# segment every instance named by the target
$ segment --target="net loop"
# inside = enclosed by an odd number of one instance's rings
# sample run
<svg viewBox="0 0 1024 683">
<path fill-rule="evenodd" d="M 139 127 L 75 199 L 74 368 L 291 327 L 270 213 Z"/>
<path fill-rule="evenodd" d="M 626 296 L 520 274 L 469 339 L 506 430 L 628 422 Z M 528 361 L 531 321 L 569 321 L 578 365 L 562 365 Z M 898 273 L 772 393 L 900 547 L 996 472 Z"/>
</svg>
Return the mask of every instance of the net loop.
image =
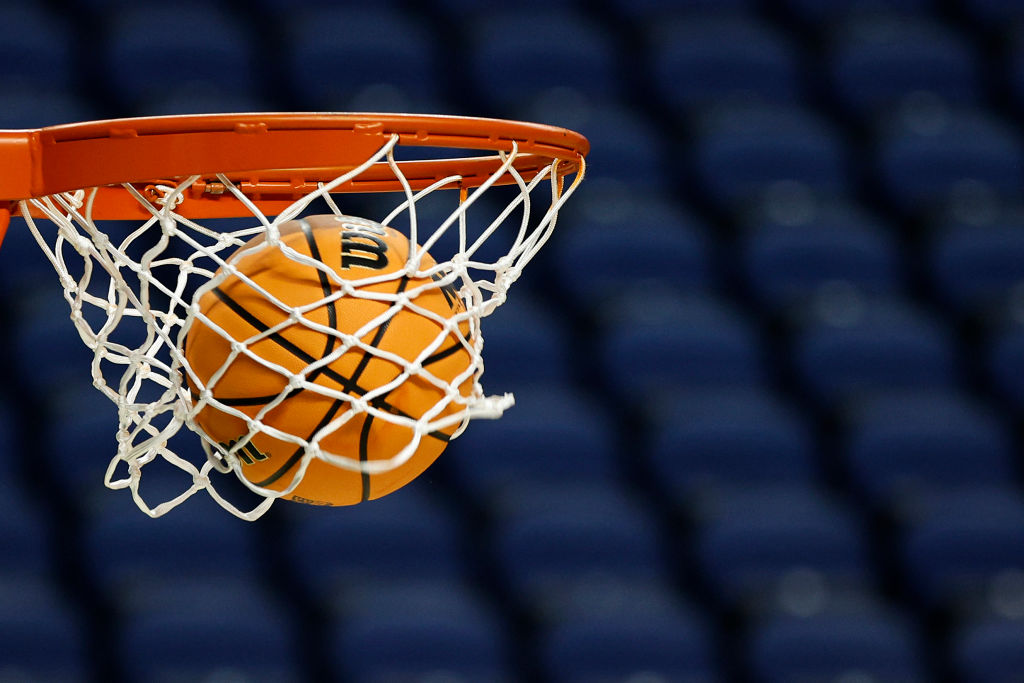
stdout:
<svg viewBox="0 0 1024 683">
<path fill-rule="evenodd" d="M 559 210 L 583 178 L 585 167 L 581 158 L 568 185 L 555 159 L 527 178 L 516 168 L 520 151 L 514 140 L 489 176 L 470 185 L 455 173 L 426 184 L 411 181 L 395 154 L 401 137 L 394 133 L 363 161 L 315 184 L 272 217 L 264 212 L 250 186 L 226 175 L 180 177 L 116 186 L 136 203 L 141 218 L 130 223 L 93 218 L 99 191 L 109 193 L 112 187 L 78 189 L 20 202 L 20 213 L 58 275 L 77 331 L 92 353 L 92 384 L 116 406 L 118 422 L 103 483 L 111 489 L 127 489 L 142 512 L 157 518 L 203 490 L 229 513 L 250 521 L 264 514 L 276 499 L 293 493 L 314 460 L 369 474 L 384 472 L 406 463 L 425 434 L 450 429 L 455 439 L 473 419 L 494 419 L 515 404 L 512 394 L 487 395 L 483 389 L 483 320 L 499 307 L 525 267 L 552 235 Z M 241 340 L 219 331 L 230 344 L 230 359 L 243 358 L 283 377 L 282 390 L 253 415 L 217 399 L 215 389 L 230 365 L 226 363 L 204 381 L 190 365 L 183 348 L 187 333 L 195 324 L 218 328 L 198 304 L 201 296 L 231 277 L 247 280 L 236 267 L 241 258 L 263 249 L 277 249 L 293 261 L 314 268 L 335 287 L 331 295 L 309 305 L 290 307 L 250 278 L 246 283 L 285 313 L 281 322 Z M 359 282 L 381 282 L 405 276 L 423 283 L 412 290 L 387 294 L 351 283 L 318 260 L 292 249 L 282 238 L 281 225 L 312 212 L 348 216 L 351 189 L 370 168 L 378 181 L 383 166 L 390 170 L 400 191 L 376 195 L 367 219 L 402 230 L 409 239 L 410 251 L 405 269 Z M 358 414 L 411 428 L 411 442 L 385 458 L 367 460 L 325 449 L 324 440 Z M 276 491 L 254 484 L 239 473 L 253 438 L 260 433 L 292 443 L 303 454 L 290 483 Z M 402 367 L 395 379 L 357 394 L 312 381 L 352 348 L 378 356 Z M 312 437 L 286 433 L 265 422 L 266 416 L 295 391 L 313 392 L 344 404 L 344 409 Z M 414 359 L 369 346 L 362 338 L 403 309 L 437 321 L 439 333 Z M 330 352 L 292 371 L 253 352 L 253 346 L 287 325 L 300 325 L 332 339 Z M 386 311 L 354 332 L 341 333 L 310 318 L 310 310 L 344 297 L 376 298 L 387 303 Z M 380 399 L 411 378 L 437 388 L 438 401 L 419 417 L 381 408 Z M 209 406 L 243 420 L 248 431 L 230 443 L 217 443 L 197 424 L 197 414 Z M 240 203 L 249 215 L 229 222 L 191 218 L 185 210 L 196 197 Z M 433 374 L 427 360 L 454 336 L 470 360 L 465 370 L 446 380 Z M 142 477 L 155 469 L 178 474 L 175 492 L 164 500 L 148 501 Z M 424 291 L 437 290 L 461 300 L 460 312 L 446 319 L 418 302 Z M 225 489 L 223 474 L 256 495 L 243 504 Z"/>
</svg>

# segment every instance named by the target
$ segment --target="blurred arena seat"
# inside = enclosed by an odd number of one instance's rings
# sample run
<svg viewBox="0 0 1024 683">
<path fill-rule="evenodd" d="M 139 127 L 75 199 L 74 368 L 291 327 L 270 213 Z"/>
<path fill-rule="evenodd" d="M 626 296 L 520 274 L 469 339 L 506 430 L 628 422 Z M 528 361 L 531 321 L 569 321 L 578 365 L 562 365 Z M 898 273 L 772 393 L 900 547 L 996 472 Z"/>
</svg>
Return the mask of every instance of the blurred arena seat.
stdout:
<svg viewBox="0 0 1024 683">
<path fill-rule="evenodd" d="M 55 94 L 70 89 L 77 74 L 72 40 L 73 27 L 66 16 L 43 5 L 13 2 L 0 4 L 0 21 L 9 28 L 10 35 L 0 48 L 0 72 L 12 90 L 32 90 Z M 47 121 L 28 125 L 34 127 L 56 121 Z"/>
<path fill-rule="evenodd" d="M 797 680 L 834 680 L 849 676 L 867 676 L 872 680 L 890 683 L 913 683 L 927 680 L 927 671 L 917 631 L 905 620 L 893 614 L 868 614 L 859 615 L 821 615 L 810 617 L 778 617 L 759 626 L 752 635 L 749 649 L 755 680 L 764 683 L 780 683 Z"/>
<path fill-rule="evenodd" d="M 440 503 L 412 488 L 406 488 L 384 499 L 345 509 L 342 515 L 319 515 L 316 510 L 294 510 L 288 541 L 288 570 L 299 588 L 296 593 L 313 601 L 324 609 L 333 610 L 354 590 L 361 590 L 378 582 L 394 581 L 413 576 L 421 580 L 456 582 L 466 577 L 468 570 L 462 560 L 462 539 L 458 523 Z M 415 572 L 409 564 L 410 558 L 415 558 Z"/>
<path fill-rule="evenodd" d="M 1019 646 L 1024 640 L 1024 622 L 1020 618 L 993 617 L 986 619 L 970 621 L 959 628 L 954 637 L 953 654 L 956 664 L 956 670 L 964 679 L 981 683 L 995 683 L 999 681 L 1012 681 L 1024 668 L 1024 650 Z"/>
<path fill-rule="evenodd" d="M 1024 546 L 1017 542 L 1024 532 L 1024 498 L 1017 489 L 1004 484 L 992 486 L 981 486 L 962 491 L 936 494 L 919 506 L 906 523 L 900 551 L 903 569 L 909 589 L 926 605 L 933 607 L 956 608 L 965 605 L 984 605 L 995 582 L 1008 572 L 1024 573 Z"/>
<path fill-rule="evenodd" d="M 987 332 L 983 363 L 987 380 L 1001 398 L 1009 403 L 1016 412 L 1024 407 L 1024 381 L 1022 381 L 1024 366 L 1024 322 L 1015 311 L 1018 306 L 1013 306 L 1010 313 L 999 318 Z"/>
<path fill-rule="evenodd" d="M 801 186 L 774 188 L 775 199 L 766 199 L 764 208 L 746 222 L 738 251 L 751 295 L 771 311 L 779 311 L 791 306 L 809 301 L 820 288 L 838 282 L 847 283 L 858 290 L 873 295 L 894 295 L 900 293 L 902 284 L 901 255 L 898 244 L 886 225 L 849 203 L 816 199 Z M 786 194 L 803 195 L 786 199 Z"/>
<path fill-rule="evenodd" d="M 696 551 L 703 578 L 717 599 L 732 607 L 751 608 L 772 599 L 795 572 L 812 572 L 824 585 L 826 591 L 871 593 L 875 579 L 870 563 L 866 529 L 856 513 L 821 491 L 807 486 L 781 484 L 728 490 L 708 496 L 698 510 Z"/>
<path fill-rule="evenodd" d="M 386 583 L 360 590 L 346 601 L 345 608 L 328 627 L 328 640 L 332 669 L 346 680 L 362 683 L 426 680 L 438 677 L 454 681 L 494 683 L 510 680 L 515 667 L 509 633 L 500 617 L 487 603 L 464 586 L 445 582 L 411 580 Z"/>
<path fill-rule="evenodd" d="M 656 291 L 639 291 L 616 302 L 604 312 L 603 329 L 597 341 L 598 353 L 597 369 L 604 384 L 628 401 L 650 398 L 686 387 L 759 385 L 764 379 L 763 352 L 755 328 L 731 303 L 711 294 L 678 295 Z"/>
<path fill-rule="evenodd" d="M 797 20 L 818 30 L 826 30 L 838 23 L 862 15 L 869 17 L 880 14 L 890 15 L 927 16 L 934 7 L 934 0 L 859 0 L 855 2 L 848 0 L 782 0 L 783 5 Z"/>
<path fill-rule="evenodd" d="M 845 455 L 851 480 L 871 504 L 904 507 L 912 506 L 916 497 L 966 486 L 997 485 L 1012 479 L 1014 470 L 1013 441 L 1009 428 L 988 407 L 956 392 L 930 389 L 923 391 L 899 391 L 877 394 L 858 403 L 848 411 Z"/>
<path fill-rule="evenodd" d="M 260 87 L 255 64 L 255 46 L 249 41 L 245 26 L 237 15 L 209 5 L 183 3 L 170 7 L 127 7 L 116 13 L 109 27 L 109 38 L 100 47 L 98 55 L 107 77 L 103 83 L 123 109 L 138 114 L 150 114 L 155 103 L 180 93 L 219 94 L 231 97 L 254 95 Z"/>
<path fill-rule="evenodd" d="M 890 202 L 903 211 L 919 212 L 943 198 L 960 183 L 971 182 L 984 184 L 996 192 L 1012 195 L 1018 191 L 1024 178 L 1020 134 L 997 116 L 983 109 L 969 108 L 952 108 L 929 97 L 919 97 L 905 107 L 900 115 L 883 127 L 878 137 L 876 170 L 881 189 Z"/>
<path fill-rule="evenodd" d="M 655 481 L 682 501 L 698 498 L 718 490 L 772 483 L 804 483 L 811 487 L 818 476 L 813 433 L 808 422 L 796 408 L 772 392 L 746 388 L 698 388 L 680 391 L 650 410 L 652 442 L 649 454 L 650 465 Z"/>
<path fill-rule="evenodd" d="M 574 587 L 598 577 L 626 584 L 669 584 L 669 572 L 658 534 L 647 515 L 647 511 L 618 487 L 598 484 L 566 486 L 523 486 L 505 493 L 494 502 L 493 551 L 498 574 L 518 604 L 531 613 L 541 615 L 558 610 L 558 605 Z"/>
<path fill-rule="evenodd" d="M 116 646 L 117 663 L 127 680 L 178 681 L 193 680 L 257 680 L 275 683 L 293 683 L 303 679 L 296 639 L 281 605 L 257 583 L 240 575 L 230 580 L 213 581 L 201 576 L 184 576 L 149 586 L 142 600 L 124 614 Z"/>
<path fill-rule="evenodd" d="M 932 389 L 952 386 L 956 378 L 955 350 L 944 320 L 937 319 L 905 300 L 864 297 L 854 289 L 842 286 L 821 291 L 805 318 L 797 324 L 792 345 L 794 366 L 804 389 L 815 398 L 834 404 L 872 392 L 896 389 Z"/>
<path fill-rule="evenodd" d="M 0 540 L 5 551 L 0 558 L 0 580 L 27 578 L 51 580 L 57 575 L 52 564 L 54 552 L 50 530 L 43 510 L 11 482 L 7 481 L 0 485 L 0 506 L 5 514 L 0 518 Z"/>
<path fill-rule="evenodd" d="M 606 680 L 626 680 L 650 677 L 654 680 L 707 681 L 717 680 L 718 671 L 713 653 L 713 641 L 710 629 L 697 615 L 690 613 L 654 615 L 641 613 L 635 614 L 604 615 L 578 618 L 558 625 L 546 635 L 541 646 L 541 662 L 548 679 L 576 683 Z"/>
<path fill-rule="evenodd" d="M 500 308 L 500 315 L 491 316 L 483 324 L 488 356 L 482 381 L 488 392 L 515 391 L 540 386 L 562 385 L 568 387 L 573 383 L 572 349 L 568 322 L 553 313 L 546 298 L 531 295 L 527 290 L 518 297 L 508 299 Z"/>
<path fill-rule="evenodd" d="M 309 8 L 303 11 L 285 13 L 284 21 L 284 51 L 286 58 L 288 83 L 294 88 L 296 98 L 310 109 L 352 111 L 361 97 L 364 108 L 376 111 L 400 110 L 425 111 L 441 99 L 443 87 L 429 30 L 397 9 L 386 5 L 380 6 Z"/>
<path fill-rule="evenodd" d="M 941 23 L 930 18 L 886 15 L 877 15 L 853 19 L 841 26 L 832 44 L 831 73 L 836 96 L 848 110 L 861 114 L 875 114 L 899 104 L 903 98 L 913 93 L 927 92 L 949 103 L 973 104 L 982 92 L 981 69 L 967 40 Z"/>
<path fill-rule="evenodd" d="M 695 172 L 703 190 L 708 193 L 708 199 L 723 207 L 749 200 L 773 184 L 783 181 L 799 182 L 817 192 L 840 193 L 847 191 L 849 180 L 845 147 L 839 131 L 828 122 L 811 111 L 795 105 L 779 106 L 740 104 L 713 109 L 700 120 L 694 152 Z"/>
<path fill-rule="evenodd" d="M 612 33 L 585 13 L 570 8 L 545 6 L 524 11 L 492 8 L 485 12 L 478 8 L 464 21 L 463 30 L 468 46 L 468 68 L 464 76 L 485 105 L 484 111 L 493 112 L 518 108 L 557 89 L 570 89 L 595 99 L 613 98 L 621 93 L 620 77 Z M 507 74 L 509 78 L 496 78 L 496 74 Z"/>
<path fill-rule="evenodd" d="M 79 613 L 69 604 L 56 585 L 48 579 L 31 576 L 15 578 L 0 574 L 0 651 L 0 675 L 6 680 L 52 682 L 64 681 L 85 683 L 91 679 L 87 628 Z M 17 551 L 17 547 L 4 544 L 5 552 Z"/>
<path fill-rule="evenodd" d="M 638 293 L 645 288 L 671 288 L 682 292 L 708 290 L 714 279 L 710 242 L 705 227 L 694 217 L 679 211 L 673 205 L 653 200 L 640 212 L 621 217 L 607 216 L 605 221 L 581 225 L 579 220 L 566 220 L 565 230 L 551 246 L 558 258 L 557 279 L 560 290 L 577 309 L 598 314 L 604 305 L 623 294 Z"/>
<path fill-rule="evenodd" d="M 603 410 L 574 387 L 553 383 L 535 386 L 516 393 L 517 404 L 500 421 L 476 423 L 452 443 L 444 456 L 461 488 L 468 495 L 488 501 L 496 491 L 513 484 L 525 482 L 608 482 L 617 479 L 616 433 L 613 425 Z"/>
<path fill-rule="evenodd" d="M 958 223 L 937 228 L 930 245 L 930 273 L 935 287 L 944 302 L 965 313 L 982 313 L 985 308 L 1002 303 L 1024 282 L 1024 227 L 1019 216 L 1007 211 L 1005 215 L 998 216 L 990 223 L 982 225 Z"/>
<path fill-rule="evenodd" d="M 202 580 L 209 584 L 241 582 L 258 576 L 262 569 L 255 529 L 234 516 L 217 514 L 219 508 L 205 492 L 194 496 L 182 510 L 182 514 L 150 518 L 137 509 L 130 495 L 94 495 L 91 509 L 86 509 L 83 532 L 85 547 L 80 568 L 83 580 L 96 591 L 96 597 L 119 609 L 125 609 L 139 601 L 146 602 L 155 585 L 183 578 Z M 145 500 L 166 501 L 187 489 L 192 482 L 183 478 L 145 482 L 138 490 Z M 106 468 L 98 465 L 97 472 Z"/>
<path fill-rule="evenodd" d="M 799 51 L 785 35 L 741 13 L 686 14 L 658 21 L 648 28 L 646 36 L 650 52 L 651 76 L 656 92 L 669 108 L 678 113 L 691 112 L 718 102 L 734 100 L 760 100 L 772 102 L 792 102 L 799 98 L 802 85 L 797 67 Z"/>
</svg>

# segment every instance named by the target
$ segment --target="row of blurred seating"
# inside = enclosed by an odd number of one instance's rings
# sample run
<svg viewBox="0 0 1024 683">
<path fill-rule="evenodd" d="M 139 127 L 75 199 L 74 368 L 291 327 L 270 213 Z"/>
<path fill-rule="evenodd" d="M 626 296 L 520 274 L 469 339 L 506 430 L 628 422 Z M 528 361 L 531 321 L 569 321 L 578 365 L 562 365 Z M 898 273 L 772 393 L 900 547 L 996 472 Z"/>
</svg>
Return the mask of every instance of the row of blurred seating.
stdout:
<svg viewBox="0 0 1024 683">
<path fill-rule="evenodd" d="M 580 94 L 599 101 L 621 100 L 627 117 L 638 77 L 644 93 L 679 114 L 738 95 L 773 103 L 797 104 L 823 96 L 859 121 L 920 90 L 961 108 L 986 104 L 993 87 L 1004 87 L 1018 104 L 1024 102 L 1024 42 L 1013 32 L 1001 40 L 1006 70 L 987 69 L 992 56 L 975 44 L 973 35 L 929 12 L 931 3 L 858 3 L 850 14 L 850 3 L 821 3 L 847 9 L 847 14 L 794 6 L 780 10 L 823 30 L 816 45 L 810 32 L 784 31 L 742 6 L 757 3 L 616 3 L 602 10 L 566 2 L 544 2 L 521 10 L 474 4 L 438 12 L 412 12 L 398 3 L 377 3 L 374 7 L 327 4 L 296 9 L 272 3 L 239 11 L 230 3 L 192 3 L 142 8 L 129 3 L 97 3 L 108 7 L 59 8 L 14 2 L 0 6 L 5 24 L 15 29 L 4 49 L 7 76 L 30 88 L 10 88 L 4 97 L 13 105 L 47 95 L 75 110 L 67 93 L 79 93 L 92 68 L 104 77 L 89 84 L 127 108 L 178 110 L 237 102 L 243 110 L 263 109 L 285 93 L 308 108 L 336 108 L 361 91 L 366 98 L 405 98 L 411 104 L 444 106 L 454 86 L 469 89 L 490 111 L 517 111 L 540 92 L 567 84 Z M 457 84 L 450 78 L 446 68 L 454 57 L 466 65 Z M 102 46 L 91 60 L 78 60 L 78 50 L 88 44 Z M 958 10 L 984 19 L 973 1 Z M 496 78 L 514 63 L 514 78 Z M 454 38 L 462 55 L 454 55 L 447 42 Z M 626 58 L 622 60 L 623 40 L 631 35 Z M 446 41 L 437 41 L 437 30 L 445 30 Z"/>
<path fill-rule="evenodd" d="M 0 48 L 0 127 L 25 127 L 104 116 L 262 109 L 378 109 L 524 117 L 579 129 L 592 140 L 588 180 L 558 222 L 557 234 L 486 326 L 487 392 L 516 391 L 517 405 L 500 421 L 475 423 L 419 481 L 380 501 L 340 511 L 277 504 L 259 524 L 243 524 L 200 495 L 156 521 L 139 514 L 128 492 L 103 490 L 101 476 L 114 448 L 115 409 L 88 384 L 89 355 L 72 329 L 53 271 L 22 224 L 14 223 L 0 253 L 0 309 L 0 548 L 0 676 L 33 680 L 650 681 L 1019 681 L 1024 664 L 1024 500 L 1019 440 L 1024 401 L 1024 227 L 1020 188 L 1024 158 L 1018 115 L 1024 108 L 1024 9 L 1015 0 L 550 0 L 515 5 L 443 0 L 428 7 L 395 0 L 360 6 L 315 0 L 298 7 L 274 0 L 143 7 L 117 0 L 0 4 L 8 39 Z M 180 472 L 149 473 L 142 494 L 159 500 L 187 485 Z"/>
<path fill-rule="evenodd" d="M 520 620 L 541 636 L 529 660 L 557 680 L 648 667 L 671 676 L 711 676 L 718 665 L 713 620 L 675 590 L 680 564 L 695 563 L 710 606 L 747 613 L 750 622 L 739 659 L 747 659 L 757 680 L 782 681 L 859 666 L 883 680 L 928 680 L 924 630 L 880 600 L 867 530 L 854 512 L 836 500 L 803 487 L 749 489 L 705 496 L 693 532 L 694 558 L 687 557 L 681 539 L 661 539 L 644 506 L 614 484 L 524 484 L 490 502 L 489 543 L 468 547 L 465 521 L 453 520 L 450 510 L 415 488 L 384 504 L 369 504 L 339 516 L 296 514 L 286 546 L 270 547 L 255 528 L 219 514 L 208 500 L 192 501 L 174 517 L 153 521 L 134 513 L 129 499 L 109 496 L 91 515 L 73 572 L 119 620 L 107 653 L 129 672 L 199 669 L 217 663 L 263 674 L 296 674 L 311 633 L 310 622 L 297 623 L 296 604 L 317 605 L 313 623 L 322 623 L 333 670 L 354 672 L 356 680 L 386 680 L 390 668 L 454 666 L 466 680 L 501 680 L 514 670 L 510 625 Z M 951 657 L 972 667 L 968 680 L 1010 680 L 1019 670 L 1024 574 L 1000 569 L 1022 561 L 1019 539 L 1024 528 L 1024 502 L 1018 492 L 998 487 L 934 497 L 919 506 L 897 550 L 908 593 L 927 608 L 946 607 L 964 615 L 954 630 Z M 5 547 L 19 554 L 5 556 L 3 629 L 5 661 L 82 668 L 86 649 L 99 646 L 65 602 L 49 586 L 45 523 L 31 525 L 33 504 L 10 491 L 3 502 L 20 535 L 4 524 Z M 497 578 L 492 595 L 481 595 L 476 581 L 480 565 L 489 565 Z M 263 577 L 274 560 L 286 564 L 270 592 Z M 408 558 L 419 558 L 412 573 Z"/>
</svg>

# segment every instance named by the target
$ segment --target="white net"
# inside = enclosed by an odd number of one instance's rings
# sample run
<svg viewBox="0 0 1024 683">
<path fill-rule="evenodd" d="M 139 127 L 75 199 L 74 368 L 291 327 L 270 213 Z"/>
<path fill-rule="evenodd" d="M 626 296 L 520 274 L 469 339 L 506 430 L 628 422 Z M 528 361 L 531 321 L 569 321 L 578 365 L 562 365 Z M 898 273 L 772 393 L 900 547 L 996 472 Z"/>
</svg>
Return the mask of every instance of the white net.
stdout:
<svg viewBox="0 0 1024 683">
<path fill-rule="evenodd" d="M 508 289 L 552 233 L 559 209 L 583 178 L 582 168 L 566 186 L 554 163 L 526 181 L 515 169 L 516 148 L 501 156 L 503 163 L 483 184 L 467 190 L 457 174 L 414 192 L 395 157 L 399 138 L 394 136 L 363 164 L 317 187 L 271 218 L 227 176 L 191 177 L 152 186 L 147 193 L 134 184 L 123 186 L 149 216 L 139 223 L 94 220 L 92 213 L 93 188 L 21 202 L 20 211 L 59 276 L 75 327 L 93 354 L 93 385 L 117 406 L 116 447 L 105 473 L 106 487 L 130 490 L 138 507 L 151 516 L 160 516 L 200 491 L 207 491 L 223 508 L 244 519 L 257 519 L 281 496 L 302 500 L 303 481 L 340 469 L 365 482 L 408 464 L 431 434 L 455 438 L 472 418 L 498 418 L 513 402 L 511 395 L 487 396 L 482 389 L 482 319 L 503 303 Z M 364 260 L 375 256 L 358 236 L 383 239 L 385 227 L 400 229 L 407 241 L 399 267 L 352 278 L 292 238 L 297 228 L 335 219 L 354 232 L 350 245 Z M 251 218 L 197 222 L 175 212 L 194 185 L 215 183 L 247 207 Z M 349 204 L 361 195 L 331 194 L 372 166 L 387 165 L 404 191 L 374 196 L 372 220 L 350 217 Z M 308 279 L 324 287 L 316 297 L 295 301 L 253 273 L 252 260 L 269 256 L 273 265 L 304 268 Z M 230 327 L 211 312 L 203 297 L 222 294 L 230 284 L 263 301 L 256 321 Z M 269 439 L 287 445 L 295 453 L 274 484 L 245 470 L 261 458 Z M 403 315 L 431 322 L 432 335 L 414 334 L 421 342 L 392 348 L 377 343 L 382 330 L 396 325 Z M 408 438 L 387 437 L 372 455 L 338 447 L 337 435 L 356 430 L 365 437 L 372 421 Z M 176 472 L 181 484 L 164 500 L 147 500 L 141 485 L 143 472 L 159 463 L 161 472 Z M 312 427 L 274 417 L 301 394 L 304 407 L 322 406 Z M 224 495 L 221 473 L 231 475 L 260 497 L 247 507 Z M 354 357 L 365 367 L 371 358 L 396 370 L 355 382 L 350 365 Z M 353 301 L 377 306 L 347 327 L 336 320 Z M 457 355 L 463 359 L 454 371 L 436 372 L 430 360 Z M 241 386 L 260 401 L 234 401 L 224 397 Z M 200 332 L 206 330 L 205 353 L 187 351 Z M 421 388 L 404 404 L 392 398 L 414 384 Z M 237 432 L 229 438 L 210 426 L 232 421 Z M 452 305 L 447 314 L 428 302 L 441 295 Z M 317 340 L 315 353 L 296 340 Z M 184 427 L 199 438 L 180 439 Z"/>
</svg>

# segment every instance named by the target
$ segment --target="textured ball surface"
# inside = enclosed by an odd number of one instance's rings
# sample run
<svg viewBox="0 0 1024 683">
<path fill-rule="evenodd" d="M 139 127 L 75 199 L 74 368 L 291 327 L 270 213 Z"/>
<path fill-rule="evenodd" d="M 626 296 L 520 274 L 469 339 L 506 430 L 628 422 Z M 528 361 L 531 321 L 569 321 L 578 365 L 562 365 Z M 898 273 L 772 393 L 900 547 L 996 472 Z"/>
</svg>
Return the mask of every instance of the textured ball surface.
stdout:
<svg viewBox="0 0 1024 683">
<path fill-rule="evenodd" d="M 235 264 L 236 272 L 200 298 L 198 315 L 187 333 L 184 352 L 196 380 L 212 392 L 213 398 L 247 417 L 239 417 L 208 403 L 195 415 L 195 423 L 226 452 L 249 433 L 248 418 L 257 418 L 268 428 L 318 443 L 322 451 L 364 462 L 390 459 L 419 437 L 411 457 L 399 467 L 376 474 L 347 469 L 313 457 L 300 483 L 286 498 L 311 504 L 347 505 L 381 497 L 407 484 L 424 471 L 442 452 L 458 424 L 418 436 L 411 423 L 398 424 L 358 408 L 344 398 L 288 384 L 292 376 L 306 371 L 306 382 L 357 399 L 396 380 L 419 357 L 422 368 L 367 403 L 382 412 L 415 420 L 427 415 L 434 421 L 464 409 L 458 398 L 468 396 L 473 385 L 467 323 L 446 331 L 445 321 L 466 309 L 452 286 L 439 287 L 435 279 L 410 277 L 404 273 L 411 245 L 402 233 L 365 219 L 325 214 L 281 224 L 281 243 L 314 261 L 303 263 L 273 245 L 243 254 Z M 289 486 L 298 473 L 306 448 L 262 431 L 236 452 L 241 474 L 253 484 L 280 492 Z M 349 283 L 353 291 L 337 296 L 344 288 L 313 262 L 319 262 Z M 409 294 L 413 307 L 394 304 L 394 294 Z M 420 257 L 420 272 L 437 264 L 426 252 Z M 360 343 L 351 345 L 331 330 L 357 336 Z M 444 387 L 459 381 L 458 393 L 450 395 Z M 263 241 L 259 236 L 240 249 L 246 251 Z M 201 397 L 196 386 L 189 382 L 194 402 Z M 244 342 L 246 351 L 233 350 L 233 342 Z M 401 362 L 381 356 L 381 352 L 399 357 Z M 289 313 L 299 307 L 301 320 Z M 245 281 L 250 278 L 266 295 Z M 285 398 L 268 409 L 283 394 Z"/>
</svg>

